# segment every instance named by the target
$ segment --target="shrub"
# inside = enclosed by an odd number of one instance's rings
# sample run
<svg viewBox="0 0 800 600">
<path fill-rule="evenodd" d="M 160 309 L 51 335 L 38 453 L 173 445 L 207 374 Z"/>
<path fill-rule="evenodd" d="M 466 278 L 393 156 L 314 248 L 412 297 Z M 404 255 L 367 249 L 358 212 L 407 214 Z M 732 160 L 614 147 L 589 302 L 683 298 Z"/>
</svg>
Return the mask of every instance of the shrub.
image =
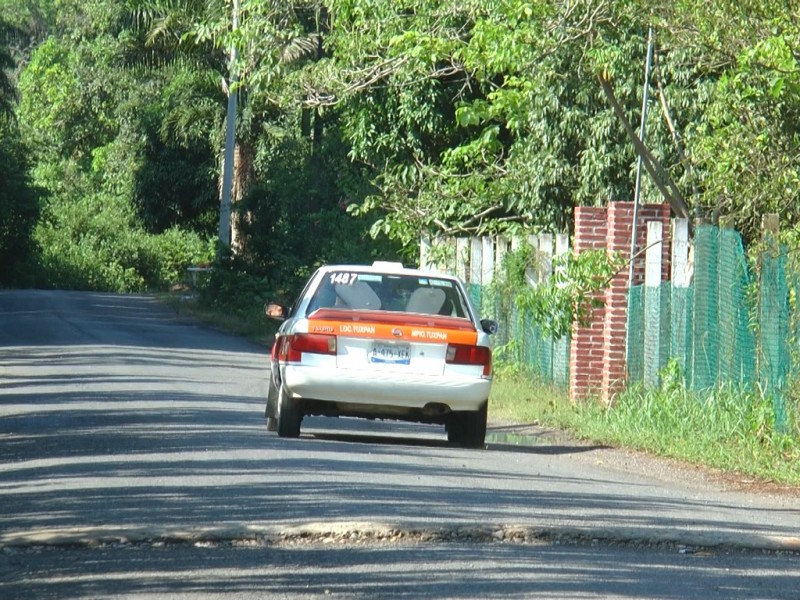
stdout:
<svg viewBox="0 0 800 600">
<path fill-rule="evenodd" d="M 40 247 L 38 284 L 46 287 L 121 292 L 128 292 L 161 289 L 181 280 L 187 266 L 193 263 L 210 260 L 213 255 L 213 247 L 194 233 L 173 229 L 159 235 L 150 234 L 137 224 L 132 208 L 122 199 L 96 195 L 72 202 L 65 200 L 53 202 L 48 209 L 46 217 L 37 228 L 36 237 Z"/>
</svg>

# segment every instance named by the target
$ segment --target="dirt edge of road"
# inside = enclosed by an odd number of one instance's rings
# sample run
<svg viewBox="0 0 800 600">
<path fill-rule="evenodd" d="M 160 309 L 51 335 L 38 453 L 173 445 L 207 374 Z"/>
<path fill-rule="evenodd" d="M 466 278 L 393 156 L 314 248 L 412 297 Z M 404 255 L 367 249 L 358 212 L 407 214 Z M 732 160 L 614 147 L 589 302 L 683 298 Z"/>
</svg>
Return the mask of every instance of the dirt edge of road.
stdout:
<svg viewBox="0 0 800 600">
<path fill-rule="evenodd" d="M 523 425 L 506 423 L 490 423 L 487 432 L 487 447 L 491 449 L 518 448 L 529 448 L 537 452 L 567 454 L 573 459 L 624 472 L 645 475 L 664 482 L 677 483 L 684 486 L 705 489 L 712 488 L 724 491 L 731 491 L 764 496 L 773 496 L 787 499 L 800 499 L 800 487 L 782 485 L 738 472 L 719 469 L 678 459 L 651 454 L 647 452 L 628 448 L 610 446 L 579 439 L 565 431 L 547 428 L 536 424 Z"/>
<path fill-rule="evenodd" d="M 408 544 L 441 543 L 498 544 L 565 544 L 618 545 L 640 547 L 661 547 L 683 553 L 738 550 L 800 554 L 800 537 L 775 536 L 756 534 L 729 534 L 716 532 L 678 531 L 673 529 L 542 527 L 507 525 L 466 526 L 462 524 L 434 527 L 348 522 L 334 523 L 309 523 L 296 527 L 260 526 L 209 527 L 205 529 L 162 531 L 134 529 L 83 528 L 7 533 L 0 542 L 0 551 L 9 554 L 32 549 L 118 546 L 131 545 L 192 545 L 200 547 L 212 547 L 220 545 L 258 546 Z"/>
</svg>

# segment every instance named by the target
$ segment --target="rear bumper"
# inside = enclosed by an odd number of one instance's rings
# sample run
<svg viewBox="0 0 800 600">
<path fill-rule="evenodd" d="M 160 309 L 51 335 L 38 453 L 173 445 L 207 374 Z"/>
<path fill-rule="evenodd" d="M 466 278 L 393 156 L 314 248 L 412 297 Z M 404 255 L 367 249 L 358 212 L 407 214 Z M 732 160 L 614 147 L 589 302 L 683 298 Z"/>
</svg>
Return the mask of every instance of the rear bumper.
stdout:
<svg viewBox="0 0 800 600">
<path fill-rule="evenodd" d="M 291 398 L 304 398 L 355 405 L 415 408 L 421 409 L 432 402 L 444 404 L 454 411 L 476 411 L 488 399 L 491 383 L 490 379 L 460 375 L 440 375 L 404 374 L 369 371 L 361 369 L 339 369 L 332 367 L 293 365 L 289 364 L 282 367 L 283 382 Z"/>
</svg>

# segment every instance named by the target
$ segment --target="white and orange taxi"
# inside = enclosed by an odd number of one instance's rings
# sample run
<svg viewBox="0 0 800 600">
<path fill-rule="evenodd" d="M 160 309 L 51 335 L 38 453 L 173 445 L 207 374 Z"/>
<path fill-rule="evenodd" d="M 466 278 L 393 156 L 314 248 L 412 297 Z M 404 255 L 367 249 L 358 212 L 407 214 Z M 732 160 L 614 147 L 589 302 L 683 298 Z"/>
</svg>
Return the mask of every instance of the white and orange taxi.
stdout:
<svg viewBox="0 0 800 600">
<path fill-rule="evenodd" d="M 492 354 L 489 336 L 498 329 L 495 321 L 479 318 L 461 281 L 455 277 L 404 268 L 400 263 L 375 262 L 372 266 L 340 265 L 322 267 L 313 275 L 291 309 L 272 303 L 265 308 L 268 316 L 282 320 L 271 354 L 271 372 L 265 413 L 269 428 L 282 437 L 299 437 L 301 421 L 305 415 L 343 416 L 404 420 L 445 425 L 449 442 L 468 447 L 483 447 L 486 431 L 487 407 L 492 377 Z"/>
</svg>

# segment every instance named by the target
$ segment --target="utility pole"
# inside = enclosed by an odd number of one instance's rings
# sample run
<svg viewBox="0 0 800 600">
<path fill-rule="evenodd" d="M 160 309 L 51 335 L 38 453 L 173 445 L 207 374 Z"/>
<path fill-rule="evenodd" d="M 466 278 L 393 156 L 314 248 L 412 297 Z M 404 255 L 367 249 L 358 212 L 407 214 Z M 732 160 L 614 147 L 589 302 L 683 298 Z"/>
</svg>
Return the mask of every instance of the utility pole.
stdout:
<svg viewBox="0 0 800 600">
<path fill-rule="evenodd" d="M 637 225 L 640 196 L 641 182 L 641 174 L 643 163 L 643 157 L 639 153 L 637 164 L 634 199 L 632 230 L 629 271 L 629 288 L 633 286 L 634 272 L 634 259 L 636 252 Z M 645 78 L 643 90 L 643 98 L 639 137 L 642 143 L 645 143 L 647 110 L 648 106 L 650 77 L 651 72 L 654 48 L 654 34 L 652 26 L 649 29 L 647 55 L 645 69 Z"/>
<path fill-rule="evenodd" d="M 237 85 L 236 65 L 238 54 L 235 37 L 238 29 L 239 7 L 239 0 L 233 0 L 232 31 L 234 39 L 231 44 L 229 68 L 228 97 L 226 124 L 226 138 L 223 163 L 219 232 L 220 243 L 226 248 L 230 248 L 231 242 L 231 211 L 234 164 L 235 135 L 237 100 Z"/>
</svg>

